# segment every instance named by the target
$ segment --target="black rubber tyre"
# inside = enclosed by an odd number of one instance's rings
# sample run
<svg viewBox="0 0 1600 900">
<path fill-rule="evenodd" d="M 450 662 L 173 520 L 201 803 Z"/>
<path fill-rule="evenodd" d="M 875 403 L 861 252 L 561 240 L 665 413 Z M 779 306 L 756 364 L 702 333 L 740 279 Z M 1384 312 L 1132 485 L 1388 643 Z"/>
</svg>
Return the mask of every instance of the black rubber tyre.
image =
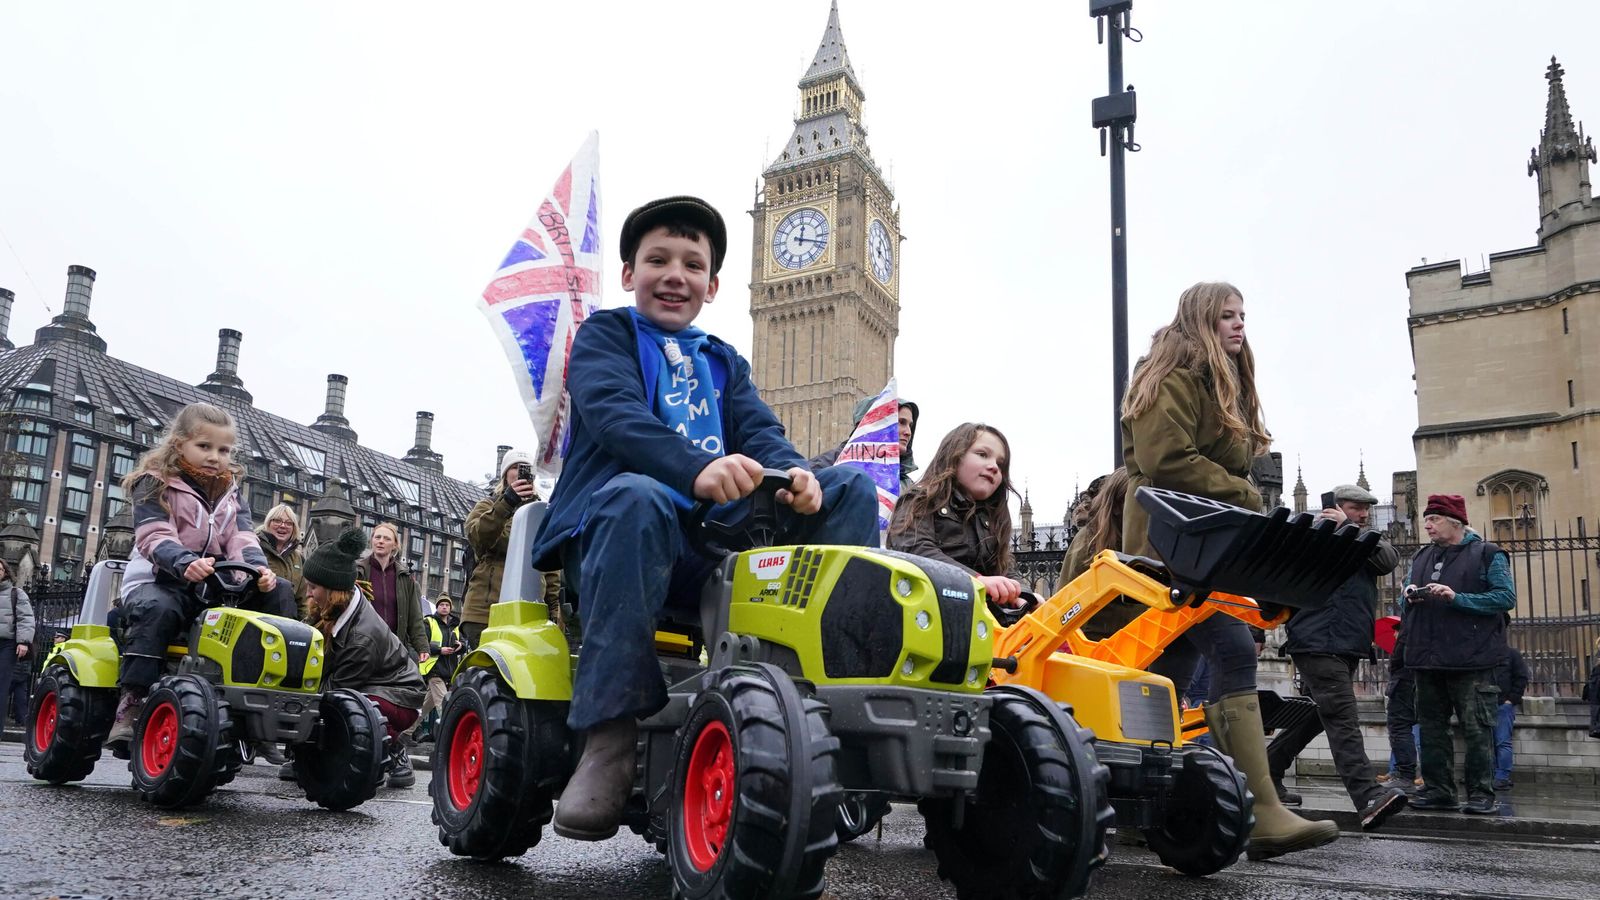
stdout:
<svg viewBox="0 0 1600 900">
<path fill-rule="evenodd" d="M 540 842 L 543 827 L 551 820 L 555 795 L 571 773 L 571 736 L 566 724 L 569 703 L 519 699 L 491 668 L 471 668 L 458 673 L 442 711 L 437 736 L 430 789 L 433 805 L 432 820 L 438 827 L 439 841 L 453 854 L 488 861 L 518 856 Z"/>
<path fill-rule="evenodd" d="M 746 898 L 817 898 L 824 888 L 824 866 L 838 847 L 834 828 L 841 795 L 834 765 L 840 742 L 830 734 L 825 703 L 802 696 L 792 680 L 775 666 L 732 666 L 708 675 L 708 687 L 697 695 L 677 739 L 671 789 L 668 854 L 676 895 L 689 900 L 742 900 Z"/>
<path fill-rule="evenodd" d="M 320 698 L 318 726 L 312 740 L 294 745 L 293 761 L 296 780 L 308 799 L 326 809 L 341 811 L 353 808 L 373 798 L 383 779 L 385 719 L 369 697 L 349 689 L 336 689 L 325 693 Z"/>
<path fill-rule="evenodd" d="M 835 830 L 838 841 L 842 844 L 850 842 L 872 831 L 891 809 L 890 802 L 882 794 L 857 792 L 845 793 L 837 810 Z"/>
<path fill-rule="evenodd" d="M 146 699 L 134 729 L 129 763 L 133 785 L 141 799 L 161 808 L 177 808 L 198 803 L 236 772 L 240 764 L 227 703 L 208 681 L 193 675 L 165 676 L 155 684 Z"/>
<path fill-rule="evenodd" d="M 1183 764 L 1166 806 L 1166 819 L 1161 827 L 1141 830 L 1148 845 L 1165 864 L 1185 874 L 1199 877 L 1213 874 L 1235 863 L 1246 850 L 1254 823 L 1253 798 L 1242 775 L 1226 756 L 1205 745 L 1191 744 L 1185 746 Z"/>
<path fill-rule="evenodd" d="M 24 747 L 24 756 L 28 772 L 36 778 L 57 785 L 84 779 L 91 773 L 102 752 L 102 746 L 111 727 L 118 695 L 115 688 L 85 688 L 79 685 L 66 665 L 52 665 L 38 678 L 30 704 Z"/>
<path fill-rule="evenodd" d="M 961 828 L 953 827 L 956 798 L 929 798 L 918 804 L 928 826 L 924 844 L 936 854 L 939 876 L 950 882 L 961 900 L 1076 898 L 1086 894 L 1092 874 L 1107 858 L 1106 834 L 1114 815 L 1107 793 L 1109 770 L 1094 756 L 1092 735 L 1055 702 L 1031 688 L 1004 685 L 986 691 L 993 699 L 990 716 L 991 738 L 984 751 L 977 791 L 966 803 Z"/>
</svg>

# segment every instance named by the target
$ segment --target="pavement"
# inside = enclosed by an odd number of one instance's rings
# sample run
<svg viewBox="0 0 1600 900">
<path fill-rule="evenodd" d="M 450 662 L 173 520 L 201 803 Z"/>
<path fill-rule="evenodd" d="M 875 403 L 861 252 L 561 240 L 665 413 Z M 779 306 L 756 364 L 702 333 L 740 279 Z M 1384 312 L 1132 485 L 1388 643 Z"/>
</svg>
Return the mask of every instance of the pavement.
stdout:
<svg viewBox="0 0 1600 900">
<path fill-rule="evenodd" d="M 86 782 L 57 788 L 31 780 L 22 767 L 22 746 L 0 743 L 0 809 L 4 811 L 4 852 L 0 852 L 0 897 L 155 898 L 434 898 L 441 897 L 640 900 L 670 895 L 670 871 L 655 850 L 628 832 L 592 845 L 549 835 L 523 857 L 490 864 L 452 857 L 440 847 L 429 818 L 427 770 L 412 789 L 381 790 L 375 799 L 347 813 L 329 813 L 308 804 L 293 785 L 276 780 L 274 766 L 245 766 L 236 780 L 193 808 L 161 811 L 139 801 L 128 788 L 127 764 L 104 758 Z M 1492 900 L 1594 900 L 1600 880 L 1600 843 L 1528 836 L 1428 836 L 1387 831 L 1376 835 L 1345 831 L 1334 845 L 1265 862 L 1244 861 L 1205 879 L 1178 876 L 1146 849 L 1117 845 L 1088 894 L 1094 900 L 1436 900 L 1441 897 Z M 922 846 L 923 823 L 914 806 L 897 804 L 880 830 L 839 849 L 828 865 L 826 900 L 950 900 L 955 893 L 937 877 L 937 861 Z M 1406 813 L 1393 821 L 1443 822 L 1443 816 Z"/>
<path fill-rule="evenodd" d="M 1518 838 L 1548 838 L 1581 841 L 1600 841 L 1600 788 L 1589 786 L 1531 784 L 1518 785 L 1497 795 L 1499 810 L 1491 816 L 1407 809 L 1388 821 L 1382 831 L 1397 834 L 1436 834 Z M 1307 818 L 1335 821 L 1343 831 L 1360 831 L 1358 815 L 1340 780 L 1329 778 L 1292 777 L 1285 782 L 1289 789 L 1302 795 L 1304 805 L 1298 812 Z"/>
<path fill-rule="evenodd" d="M 1547 839 L 1600 842 L 1600 786 L 1529 784 L 1514 787 L 1498 795 L 1499 809 L 1493 816 L 1407 810 L 1390 819 L 1383 829 L 1386 833 L 1413 835 L 1443 835 Z M 1303 797 L 1303 806 L 1297 811 L 1303 818 L 1335 821 L 1344 832 L 1361 832 L 1357 811 L 1338 779 L 1290 776 L 1285 784 Z M 425 741 L 412 748 L 411 760 L 418 773 L 430 771 L 434 744 Z M 4 742 L 22 742 L 23 730 L 8 722 L 4 730 Z"/>
</svg>

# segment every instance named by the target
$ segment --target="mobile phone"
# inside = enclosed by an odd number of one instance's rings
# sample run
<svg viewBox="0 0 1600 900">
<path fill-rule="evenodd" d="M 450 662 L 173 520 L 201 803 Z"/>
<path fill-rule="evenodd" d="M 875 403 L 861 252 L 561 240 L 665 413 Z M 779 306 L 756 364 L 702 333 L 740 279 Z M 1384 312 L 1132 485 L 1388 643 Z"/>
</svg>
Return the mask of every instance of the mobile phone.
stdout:
<svg viewBox="0 0 1600 900">
<path fill-rule="evenodd" d="M 1337 503 L 1334 492 L 1324 492 L 1321 496 L 1322 509 L 1336 508 Z"/>
<path fill-rule="evenodd" d="M 533 478 L 530 465 L 526 463 L 519 463 L 517 467 L 517 476 L 520 480 L 531 483 Z"/>
</svg>

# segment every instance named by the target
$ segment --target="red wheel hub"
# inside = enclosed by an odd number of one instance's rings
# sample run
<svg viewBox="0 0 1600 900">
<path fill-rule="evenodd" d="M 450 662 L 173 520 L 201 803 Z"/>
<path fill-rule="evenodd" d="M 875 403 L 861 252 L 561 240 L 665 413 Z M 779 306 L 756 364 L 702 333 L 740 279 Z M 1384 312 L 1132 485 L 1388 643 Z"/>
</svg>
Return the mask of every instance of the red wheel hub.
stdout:
<svg viewBox="0 0 1600 900">
<path fill-rule="evenodd" d="M 141 760 L 145 773 L 152 778 L 161 776 L 170 764 L 175 753 L 179 735 L 179 718 L 177 710 L 171 702 L 163 702 L 150 711 L 147 719 L 140 748 Z"/>
<path fill-rule="evenodd" d="M 47 751 L 53 739 L 57 727 L 58 711 L 57 695 L 55 691 L 49 691 L 40 700 L 38 712 L 35 720 L 34 737 L 34 747 L 41 753 Z"/>
<path fill-rule="evenodd" d="M 482 720 L 476 712 L 468 711 L 456 722 L 449 748 L 448 790 L 451 803 L 458 810 L 464 811 L 470 806 L 478 791 L 482 777 L 483 763 L 483 735 Z"/>
<path fill-rule="evenodd" d="M 705 872 L 713 867 L 725 846 L 734 808 L 736 773 L 734 751 L 728 729 L 721 721 L 711 721 L 698 735 L 686 770 L 683 812 L 688 858 L 698 871 Z"/>
</svg>

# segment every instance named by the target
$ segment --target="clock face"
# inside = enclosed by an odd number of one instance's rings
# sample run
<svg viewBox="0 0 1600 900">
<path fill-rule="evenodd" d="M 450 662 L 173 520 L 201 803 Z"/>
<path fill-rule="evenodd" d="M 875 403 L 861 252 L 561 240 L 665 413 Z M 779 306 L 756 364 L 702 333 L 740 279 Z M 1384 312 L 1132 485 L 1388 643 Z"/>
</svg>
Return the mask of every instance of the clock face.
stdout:
<svg viewBox="0 0 1600 900">
<path fill-rule="evenodd" d="M 868 253 L 873 274 L 880 283 L 888 285 L 893 275 L 894 255 L 892 243 L 888 232 L 881 220 L 874 220 L 869 227 L 867 242 Z"/>
<path fill-rule="evenodd" d="M 778 225 L 773 235 L 772 253 L 775 260 L 786 269 L 800 269 L 812 263 L 822 256 L 828 244 L 830 230 L 828 221 L 822 212 L 813 208 L 803 208 L 790 213 Z"/>
</svg>

